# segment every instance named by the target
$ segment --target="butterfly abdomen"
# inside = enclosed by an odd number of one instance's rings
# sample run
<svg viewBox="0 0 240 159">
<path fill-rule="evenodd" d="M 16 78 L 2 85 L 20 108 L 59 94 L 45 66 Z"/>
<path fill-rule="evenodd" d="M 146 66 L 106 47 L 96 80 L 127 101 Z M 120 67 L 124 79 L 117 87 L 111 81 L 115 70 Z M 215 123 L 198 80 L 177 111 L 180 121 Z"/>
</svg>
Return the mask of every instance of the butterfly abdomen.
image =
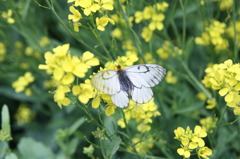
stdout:
<svg viewBox="0 0 240 159">
<path fill-rule="evenodd" d="M 122 71 L 118 71 L 118 76 L 120 84 L 120 89 L 130 95 L 134 88 L 134 86 L 126 74 L 126 73 L 123 69 Z"/>
</svg>

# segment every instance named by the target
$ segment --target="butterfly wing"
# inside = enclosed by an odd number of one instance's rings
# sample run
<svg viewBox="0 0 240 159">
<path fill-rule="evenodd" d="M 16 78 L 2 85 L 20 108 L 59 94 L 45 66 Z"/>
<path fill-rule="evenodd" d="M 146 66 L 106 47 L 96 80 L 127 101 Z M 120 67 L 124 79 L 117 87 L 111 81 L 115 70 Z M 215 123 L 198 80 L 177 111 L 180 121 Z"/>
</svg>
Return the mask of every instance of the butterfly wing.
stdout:
<svg viewBox="0 0 240 159">
<path fill-rule="evenodd" d="M 121 90 L 115 94 L 111 96 L 111 99 L 114 104 L 115 105 L 120 108 L 125 108 L 127 107 L 129 102 L 129 98 L 127 93 Z"/>
<path fill-rule="evenodd" d="M 120 91 L 120 84 L 118 76 L 117 71 L 113 70 L 105 70 L 107 71 L 103 71 L 99 72 L 92 77 L 91 82 L 94 87 L 99 91 L 105 93 L 103 94 L 113 95 Z"/>
<path fill-rule="evenodd" d="M 153 91 L 152 93 L 151 87 L 153 87 L 160 83 L 160 82 L 164 77 L 166 74 L 166 69 L 159 65 L 155 64 L 142 64 L 140 65 L 136 65 L 128 67 L 125 70 L 128 77 L 134 86 L 134 88 L 132 92 L 131 91 L 132 100 L 136 102 L 136 103 L 140 103 L 140 104 L 149 102 L 153 96 Z"/>
</svg>

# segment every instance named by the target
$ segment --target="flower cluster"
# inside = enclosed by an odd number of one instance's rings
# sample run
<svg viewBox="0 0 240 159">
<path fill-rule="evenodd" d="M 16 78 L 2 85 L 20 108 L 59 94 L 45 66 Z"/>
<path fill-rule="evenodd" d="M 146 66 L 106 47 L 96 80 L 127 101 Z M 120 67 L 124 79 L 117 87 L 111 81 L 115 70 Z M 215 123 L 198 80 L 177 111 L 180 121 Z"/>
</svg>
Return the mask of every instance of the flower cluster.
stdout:
<svg viewBox="0 0 240 159">
<path fill-rule="evenodd" d="M 6 12 L 3 12 L 2 15 L 3 18 L 6 19 L 9 24 L 11 24 L 15 23 L 15 19 L 13 17 L 12 19 L 13 11 L 14 10 L 10 9 Z"/>
<path fill-rule="evenodd" d="M 189 158 L 191 156 L 191 152 L 195 149 L 196 149 L 198 157 L 201 158 L 208 159 L 208 157 L 212 155 L 212 150 L 205 146 L 205 143 L 203 139 L 201 139 L 207 136 L 206 130 L 201 127 L 197 125 L 194 129 L 194 133 L 188 126 L 185 131 L 182 127 L 178 127 L 178 128 L 174 130 L 175 135 L 174 139 L 176 139 L 180 141 L 181 143 L 181 148 L 179 148 L 177 149 L 177 153 L 185 158 Z"/>
<path fill-rule="evenodd" d="M 168 7 L 168 3 L 164 2 L 160 2 L 162 3 L 157 3 L 152 6 L 147 6 L 142 10 L 144 11 L 139 11 L 135 12 L 134 19 L 135 17 L 135 23 L 137 23 L 137 24 L 141 22 L 148 23 L 148 26 L 144 27 L 141 35 L 146 42 L 149 42 L 152 37 L 154 31 L 157 30 L 161 31 L 164 28 L 163 21 L 165 18 L 164 12 L 165 12 Z"/>
<path fill-rule="evenodd" d="M 160 112 L 156 109 L 158 108 L 156 104 L 154 103 L 154 99 L 152 99 L 149 103 L 143 104 L 139 104 L 132 101 L 131 100 L 129 106 L 125 109 L 123 110 L 125 115 L 125 119 L 127 123 L 130 122 L 131 119 L 134 119 L 138 123 L 137 130 L 140 132 L 145 132 L 151 130 L 151 126 L 150 125 L 152 122 L 152 117 L 155 117 L 160 115 Z M 123 118 L 120 118 L 117 123 L 121 128 L 125 128 L 126 126 Z"/>
<path fill-rule="evenodd" d="M 50 76 L 51 74 L 56 87 L 54 98 L 54 101 L 58 103 L 59 107 L 62 107 L 62 105 L 66 106 L 70 104 L 70 99 L 65 95 L 69 92 L 71 92 L 71 86 L 75 80 L 76 77 L 81 78 L 85 77 L 86 73 L 90 67 L 99 65 L 99 61 L 96 57 L 95 59 L 94 56 L 91 52 L 87 51 L 83 53 L 81 59 L 76 56 L 72 56 L 69 52 L 69 44 L 64 44 L 66 45 L 59 46 L 53 49 L 54 53 L 48 52 L 45 53 L 45 63 L 47 64 L 43 64 L 39 65 L 39 69 L 47 70 L 46 71 Z M 79 100 L 84 103 L 89 100 L 87 100 L 82 98 L 81 92 L 85 91 L 85 86 L 80 85 L 79 87 L 75 86 L 73 87 L 73 91 L 75 95 L 79 95 Z"/>
<path fill-rule="evenodd" d="M 176 55 L 180 55 L 182 54 L 182 50 L 177 47 L 172 45 L 171 42 L 167 41 L 163 41 L 165 42 L 163 43 L 161 48 L 160 48 L 156 51 L 160 58 L 163 59 L 167 59 L 172 56 L 172 57 L 176 57 Z"/>
<path fill-rule="evenodd" d="M 142 137 L 138 134 L 134 136 L 132 140 L 134 146 L 137 153 L 140 154 L 145 154 L 154 146 L 153 142 L 154 144 L 154 140 L 152 136 L 148 136 L 144 138 L 144 139 L 143 141 L 143 137 Z M 133 151 L 133 148 L 131 147 L 128 148 L 129 151 Z"/>
<path fill-rule="evenodd" d="M 228 10 L 232 8 L 233 6 L 233 0 L 211 0 L 217 2 L 219 6 L 220 10 Z"/>
<path fill-rule="evenodd" d="M 6 48 L 4 43 L 0 42 L 0 62 L 4 61 L 5 53 L 6 55 Z"/>
<path fill-rule="evenodd" d="M 18 107 L 17 111 L 15 115 L 15 119 L 16 119 L 18 124 L 21 125 L 28 123 L 33 119 L 34 115 L 32 111 L 27 106 L 23 104 L 22 104 Z"/>
<path fill-rule="evenodd" d="M 222 23 L 216 20 L 213 20 L 209 23 L 207 23 L 206 22 L 204 31 L 205 30 L 201 35 L 201 37 L 196 37 L 195 39 L 195 43 L 201 45 L 207 46 L 209 45 L 213 45 L 216 51 L 220 51 L 225 49 L 228 48 L 228 41 L 229 40 L 225 39 L 224 35 L 226 32 L 226 24 L 224 23 Z"/>
<path fill-rule="evenodd" d="M 72 14 L 69 14 L 68 19 L 72 21 L 74 26 L 74 31 L 77 32 L 79 31 L 79 27 L 81 24 L 80 22 L 83 17 L 82 12 L 85 16 L 89 16 L 98 12 L 99 13 L 101 13 L 101 17 L 96 17 L 95 22 L 98 30 L 103 31 L 105 30 L 105 26 L 110 22 L 110 23 L 114 24 L 114 21 L 106 15 L 108 14 L 103 11 L 110 11 L 114 9 L 114 5 L 113 7 L 114 1 L 112 0 L 68 0 L 68 3 L 74 3 L 69 9 Z"/>
<path fill-rule="evenodd" d="M 219 64 L 215 64 L 211 66 L 210 66 L 205 70 L 206 74 L 202 82 L 206 87 L 211 88 L 215 90 L 219 90 L 219 94 L 222 96 L 225 96 L 225 100 L 228 106 L 234 108 L 234 114 L 236 115 L 240 115 L 240 97 L 239 93 L 240 89 L 240 64 L 233 64 L 232 60 L 228 59 L 230 60 L 227 60 L 223 63 Z"/>
<path fill-rule="evenodd" d="M 25 94 L 29 96 L 32 93 L 31 88 L 27 88 L 27 86 L 31 84 L 35 79 L 31 72 L 26 72 L 23 76 L 19 77 L 16 81 L 12 83 L 12 87 L 16 90 L 14 91 L 18 93 L 24 91 L 25 89 Z"/>
<path fill-rule="evenodd" d="M 173 77 L 173 72 L 172 71 L 168 71 L 166 76 L 165 81 L 170 84 L 175 84 L 177 81 L 177 79 L 174 75 Z"/>
<path fill-rule="evenodd" d="M 200 120 L 200 125 L 201 123 L 202 128 L 206 130 L 206 132 L 213 133 L 213 129 L 216 127 L 218 120 L 218 118 L 206 117 L 208 118 L 204 118 Z"/>
</svg>

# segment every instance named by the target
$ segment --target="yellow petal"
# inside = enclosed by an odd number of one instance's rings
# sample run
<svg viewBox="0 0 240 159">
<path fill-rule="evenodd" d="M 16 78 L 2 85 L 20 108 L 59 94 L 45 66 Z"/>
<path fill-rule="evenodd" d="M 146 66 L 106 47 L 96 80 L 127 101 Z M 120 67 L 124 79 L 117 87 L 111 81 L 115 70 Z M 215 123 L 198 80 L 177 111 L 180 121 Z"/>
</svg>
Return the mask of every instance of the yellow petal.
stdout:
<svg viewBox="0 0 240 159">
<path fill-rule="evenodd" d="M 100 97 L 98 95 L 94 100 L 93 98 L 92 105 L 93 108 L 98 108 L 100 104 Z"/>
<path fill-rule="evenodd" d="M 230 88 L 224 88 L 220 90 L 219 93 L 222 97 L 223 96 L 227 94 L 230 90 Z"/>
<path fill-rule="evenodd" d="M 73 95 L 75 95 L 75 96 L 80 94 L 81 90 L 80 86 L 78 85 L 74 85 L 72 89 Z"/>
</svg>

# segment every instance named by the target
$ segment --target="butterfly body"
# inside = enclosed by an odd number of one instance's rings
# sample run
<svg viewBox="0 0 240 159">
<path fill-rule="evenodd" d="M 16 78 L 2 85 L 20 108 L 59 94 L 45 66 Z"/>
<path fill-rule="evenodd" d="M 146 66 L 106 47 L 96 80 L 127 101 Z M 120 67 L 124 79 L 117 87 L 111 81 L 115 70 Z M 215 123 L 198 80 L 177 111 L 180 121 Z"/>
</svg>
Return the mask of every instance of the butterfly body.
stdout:
<svg viewBox="0 0 240 159">
<path fill-rule="evenodd" d="M 129 95 L 130 95 L 134 88 L 134 86 L 128 77 L 126 73 L 126 71 L 122 70 L 118 71 L 117 70 L 118 77 L 120 84 L 120 89 L 124 91 Z"/>
<path fill-rule="evenodd" d="M 124 108 L 128 106 L 130 96 L 136 103 L 144 104 L 148 102 L 152 99 L 153 95 L 151 88 L 160 83 L 160 82 L 164 77 L 166 73 L 166 69 L 159 65 L 155 64 L 139 64 L 141 65 L 136 65 L 128 67 L 122 70 L 119 65 L 116 70 L 108 70 L 100 72 L 94 75 L 91 81 L 93 86 L 98 90 L 106 94 L 110 95 L 113 103 L 120 108 Z"/>
</svg>

